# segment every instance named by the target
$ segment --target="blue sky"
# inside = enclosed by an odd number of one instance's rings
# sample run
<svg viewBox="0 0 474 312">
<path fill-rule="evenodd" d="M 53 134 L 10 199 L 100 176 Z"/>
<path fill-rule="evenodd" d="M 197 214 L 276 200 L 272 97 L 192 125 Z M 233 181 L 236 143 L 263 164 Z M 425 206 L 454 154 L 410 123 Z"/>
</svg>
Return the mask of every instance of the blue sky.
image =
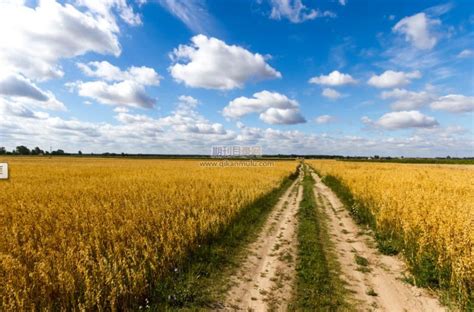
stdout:
<svg viewBox="0 0 474 312">
<path fill-rule="evenodd" d="M 208 153 L 214 145 L 260 145 L 265 153 L 415 156 L 474 156 L 473 37 L 474 13 L 471 1 L 366 1 L 344 0 L 317 1 L 305 0 L 180 0 L 136 1 L 114 0 L 103 1 L 83 0 L 61 2 L 51 1 L 7 1 L 0 1 L 0 145 L 12 149 L 17 145 L 60 148 L 73 152 Z"/>
</svg>

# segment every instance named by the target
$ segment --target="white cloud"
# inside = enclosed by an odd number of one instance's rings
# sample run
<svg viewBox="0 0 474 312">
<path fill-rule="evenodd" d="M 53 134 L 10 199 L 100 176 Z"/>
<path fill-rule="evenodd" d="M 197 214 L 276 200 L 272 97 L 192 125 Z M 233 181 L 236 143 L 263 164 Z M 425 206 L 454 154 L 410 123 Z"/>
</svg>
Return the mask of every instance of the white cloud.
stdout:
<svg viewBox="0 0 474 312">
<path fill-rule="evenodd" d="M 306 122 L 306 121 L 297 108 L 289 109 L 281 109 L 272 107 L 268 109 L 260 114 L 260 119 L 268 124 L 282 124 L 289 125 L 302 123 Z"/>
<path fill-rule="evenodd" d="M 474 55 L 474 51 L 470 49 L 465 49 L 461 51 L 457 56 L 459 58 L 468 58 Z"/>
<path fill-rule="evenodd" d="M 52 144 L 55 149 L 60 148 L 70 151 L 84 150 L 104 152 L 111 151 L 166 153 L 187 153 L 199 151 L 209 151 L 210 146 L 220 144 L 236 138 L 235 132 L 224 129 L 223 125 L 209 121 L 196 111 L 189 108 L 189 104 L 193 105 L 198 101 L 188 96 L 182 96 L 177 105 L 177 109 L 165 117 L 157 118 L 142 114 L 132 114 L 125 108 L 115 108 L 118 124 L 103 122 L 94 123 L 75 119 L 63 119 L 59 117 L 52 117 L 44 113 L 26 109 L 17 106 L 9 107 L 0 101 L 0 114 L 2 114 L 2 123 L 0 123 L 0 135 L 4 138 L 8 138 L 8 142 L 2 141 L 6 145 L 12 144 L 16 147 L 19 143 L 36 146 L 48 146 Z M 184 105 L 188 109 L 183 109 Z"/>
<path fill-rule="evenodd" d="M 196 108 L 199 103 L 199 101 L 191 96 L 182 95 L 178 97 L 179 101 L 179 103 L 178 108 L 182 110 L 188 109 L 192 109 Z"/>
<path fill-rule="evenodd" d="M 198 100 L 190 96 L 181 95 L 178 99 L 177 109 L 169 116 L 161 118 L 156 122 L 162 127 L 170 127 L 175 131 L 189 133 L 205 134 L 224 135 L 229 134 L 220 123 L 213 123 L 209 121 L 197 112 L 195 109 L 199 102 Z"/>
<path fill-rule="evenodd" d="M 443 4 L 433 6 L 428 8 L 424 10 L 429 16 L 440 16 L 445 14 L 449 12 L 454 6 L 452 2 L 448 2 Z"/>
<path fill-rule="evenodd" d="M 34 83 L 22 75 L 8 74 L 6 75 L 0 75 L 0 100 L 3 98 L 6 102 L 7 98 L 16 99 L 13 101 L 19 105 L 27 105 L 39 107 L 52 110 L 66 110 L 65 105 L 57 99 L 52 92 L 42 90 Z"/>
<path fill-rule="evenodd" d="M 433 48 L 436 44 L 439 39 L 435 36 L 430 29 L 432 26 L 441 24 L 440 20 L 436 19 L 431 19 L 424 13 L 419 13 L 412 16 L 405 17 L 396 24 L 392 29 L 393 32 L 398 33 L 405 35 L 405 40 L 411 42 L 413 46 L 419 49 L 429 49 Z"/>
<path fill-rule="evenodd" d="M 251 79 L 263 79 L 280 78 L 281 74 L 265 62 L 265 57 L 258 53 L 254 54 L 247 50 L 239 46 L 233 45 L 228 45 L 224 42 L 215 38 L 209 38 L 203 35 L 196 35 L 191 40 L 193 45 L 181 45 L 173 51 L 172 58 L 176 61 L 189 61 L 186 63 L 176 63 L 169 68 L 171 74 L 177 82 L 182 82 L 191 87 L 199 87 L 209 89 L 213 89 L 228 90 L 236 88 L 242 88 L 245 82 Z"/>
<path fill-rule="evenodd" d="M 335 118 L 333 116 L 329 115 L 322 115 L 315 118 L 315 122 L 319 124 L 326 124 L 335 121 Z"/>
<path fill-rule="evenodd" d="M 316 84 L 334 86 L 339 86 L 347 84 L 354 84 L 358 81 L 354 80 L 351 75 L 342 73 L 336 70 L 327 75 L 321 75 L 318 77 L 312 77 L 309 81 L 309 83 Z"/>
<path fill-rule="evenodd" d="M 30 98 L 34 100 L 41 101 L 48 101 L 48 96 L 32 82 L 28 79 L 21 75 L 7 75 L 5 76 L 0 76 L 0 94 L 9 96 L 24 97 Z"/>
<path fill-rule="evenodd" d="M 255 113 L 259 113 L 272 107 L 277 108 L 283 109 L 287 109 L 298 108 L 298 103 L 294 100 L 289 99 L 286 95 L 281 94 L 277 92 L 272 92 L 265 90 L 264 91 L 258 92 L 253 95 L 253 98 L 249 98 L 244 96 L 239 97 L 229 102 L 229 105 L 226 106 L 222 112 L 225 117 L 235 118 L 239 118 L 248 114 Z"/>
<path fill-rule="evenodd" d="M 140 114 L 132 114 L 127 111 L 117 111 L 118 114 L 114 118 L 124 124 L 145 123 L 155 123 L 157 128 L 160 132 L 162 130 L 161 129 L 154 119 L 146 115 Z"/>
<path fill-rule="evenodd" d="M 152 108 L 155 104 L 155 100 L 147 95 L 144 86 L 136 82 L 129 80 L 109 84 L 103 81 L 81 82 L 72 83 L 77 90 L 79 95 L 91 98 L 103 104 L 123 106 L 147 108 Z"/>
<path fill-rule="evenodd" d="M 336 100 L 342 97 L 342 94 L 335 90 L 330 88 L 324 88 L 322 92 L 322 94 L 323 96 L 328 98 L 332 100 Z"/>
<path fill-rule="evenodd" d="M 152 68 L 143 66 L 139 67 L 133 66 L 129 67 L 126 71 L 124 71 L 106 61 L 100 62 L 89 62 L 88 64 L 78 63 L 77 65 L 86 76 L 100 78 L 109 81 L 120 81 L 129 80 L 145 86 L 158 86 L 162 77 Z"/>
<path fill-rule="evenodd" d="M 376 154 L 390 156 L 396 155 L 425 157 L 444 156 L 473 156 L 472 147 L 474 143 L 472 133 L 459 127 L 416 128 L 411 135 L 392 137 L 385 135 L 379 138 L 372 133 L 367 137 L 343 134 L 313 133 L 306 133 L 295 130 L 280 130 L 268 128 L 247 127 L 241 124 L 237 132 L 226 130 L 225 134 L 191 132 L 193 126 L 188 128 L 165 125 L 163 119 L 174 116 L 175 112 L 166 117 L 160 118 L 129 114 L 129 123 L 120 121 L 118 125 L 102 122 L 97 123 L 49 116 L 45 113 L 32 111 L 22 113 L 17 111 L 17 115 L 3 113 L 0 125 L 0 135 L 3 145 L 10 150 L 19 144 L 44 147 L 60 148 L 70 152 L 81 150 L 85 153 L 96 152 L 158 153 L 186 154 L 195 153 L 209 155 L 210 146 L 217 145 L 255 144 L 262 146 L 265 154 L 287 153 L 308 154 L 370 155 Z M 192 116 L 191 119 L 174 118 L 175 122 L 192 124 L 196 119 Z M 0 112 L 3 107 L 0 101 Z"/>
<path fill-rule="evenodd" d="M 369 118 L 365 116 L 361 119 L 362 122 L 369 125 L 373 125 L 387 129 L 391 130 L 411 128 L 430 128 L 435 127 L 439 125 L 435 118 L 425 115 L 415 110 L 409 111 L 403 111 L 386 113 L 374 122 Z"/>
<path fill-rule="evenodd" d="M 277 20 L 280 20 L 284 18 L 288 19 L 291 23 L 301 23 L 306 21 L 315 19 L 319 17 L 328 17 L 332 18 L 336 17 L 336 14 L 330 11 L 326 11 L 322 12 L 318 10 L 312 9 L 307 8 L 302 2 L 302 0 L 271 0 L 272 12 L 271 10 L 270 18 Z"/>
<path fill-rule="evenodd" d="M 299 111 L 299 105 L 297 101 L 293 100 L 282 94 L 275 92 L 265 91 L 255 93 L 252 98 L 240 97 L 233 100 L 223 109 L 223 116 L 231 118 L 239 118 L 251 113 L 260 113 L 260 119 L 265 122 L 271 124 L 290 124 L 303 123 L 306 121 Z"/>
<path fill-rule="evenodd" d="M 133 26 L 140 25 L 142 22 L 140 16 L 134 12 L 132 7 L 128 5 L 126 0 L 103 0 L 99 1 L 95 0 L 76 0 L 75 3 L 79 6 L 87 7 L 91 11 L 102 16 L 112 23 L 115 23 L 114 11 L 118 12 L 118 13 L 122 20 L 128 24 Z"/>
<path fill-rule="evenodd" d="M 117 106 L 119 107 L 115 107 L 113 110 L 114 112 L 119 113 L 128 113 L 130 110 L 128 108 L 121 106 Z"/>
<path fill-rule="evenodd" d="M 5 98 L 0 97 L 0 111 L 2 114 L 2 120 L 6 116 L 13 116 L 25 118 L 38 119 L 47 118 L 49 115 L 43 112 L 36 112 L 32 110 L 26 105 L 20 102 L 14 101 L 10 101 Z"/>
<path fill-rule="evenodd" d="M 0 68 L 5 72 L 21 73 L 31 79 L 40 80 L 62 76 L 63 72 L 58 60 L 64 58 L 70 58 L 90 52 L 105 54 L 112 54 L 117 56 L 122 52 L 118 39 L 120 30 L 113 16 L 103 16 L 97 12 L 81 11 L 70 4 L 63 5 L 51 0 L 41 0 L 36 7 L 29 7 L 22 3 L 0 2 Z"/>
<path fill-rule="evenodd" d="M 347 0 L 340 0 L 338 1 L 340 5 L 345 6 L 347 4 Z"/>
<path fill-rule="evenodd" d="M 239 97 L 231 101 L 223 110 L 223 115 L 226 117 L 235 118 L 239 118 L 245 115 L 252 113 L 259 113 L 271 107 L 283 109 L 291 109 L 299 107 L 297 101 L 290 99 L 286 96 L 282 94 L 276 92 L 272 92 L 266 90 L 258 92 L 253 95 L 253 98 Z"/>
<path fill-rule="evenodd" d="M 394 99 L 397 100 L 390 105 L 393 110 L 412 110 L 417 109 L 429 103 L 433 98 L 432 94 L 425 91 L 415 92 L 397 88 L 397 89 L 382 92 L 381 97 L 383 99 Z"/>
<path fill-rule="evenodd" d="M 309 9 L 303 4 L 301 0 L 272 0 L 272 9 L 270 18 L 279 20 L 283 18 L 287 18 L 289 20 L 294 23 L 298 23 L 303 22 L 307 20 L 311 20 L 316 18 L 318 14 L 315 10 Z"/>
<path fill-rule="evenodd" d="M 117 67 L 105 61 L 101 62 L 91 62 L 87 64 L 79 63 L 77 65 L 85 75 L 102 79 L 106 81 L 95 81 L 87 82 L 79 81 L 65 84 L 72 90 L 77 89 L 78 94 L 82 96 L 91 98 L 103 104 L 123 106 L 147 108 L 152 108 L 157 100 L 147 95 L 145 87 L 150 86 L 159 86 L 161 78 L 154 69 L 147 67 L 137 67 L 133 66 L 124 71 Z"/>
<path fill-rule="evenodd" d="M 374 75 L 368 80 L 368 84 L 375 87 L 380 88 L 389 88 L 400 87 L 406 85 L 410 83 L 412 79 L 417 79 L 421 78 L 421 74 L 419 71 L 407 72 L 387 70 L 379 76 Z"/>
<path fill-rule="evenodd" d="M 207 33 L 210 28 L 214 22 L 203 2 L 198 0 L 158 0 L 158 3 L 166 9 L 172 14 L 180 20 L 190 29 L 195 33 Z"/>
<path fill-rule="evenodd" d="M 430 104 L 431 108 L 435 110 L 442 110 L 454 113 L 470 112 L 474 111 L 474 97 L 455 94 L 452 94 L 440 97 L 435 101 Z"/>
</svg>

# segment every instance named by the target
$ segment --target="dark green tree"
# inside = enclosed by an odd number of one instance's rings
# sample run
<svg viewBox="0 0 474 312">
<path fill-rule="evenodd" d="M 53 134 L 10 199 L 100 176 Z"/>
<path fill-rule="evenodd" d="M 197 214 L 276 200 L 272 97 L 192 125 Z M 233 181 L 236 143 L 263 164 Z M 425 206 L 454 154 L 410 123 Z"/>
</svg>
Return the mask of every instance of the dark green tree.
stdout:
<svg viewBox="0 0 474 312">
<path fill-rule="evenodd" d="M 28 155 L 30 154 L 30 150 L 25 146 L 21 145 L 22 146 L 17 146 L 15 152 L 16 154 L 23 155 Z"/>
<path fill-rule="evenodd" d="M 38 147 L 35 147 L 31 152 L 32 155 L 37 155 L 44 154 L 44 151 Z"/>
<path fill-rule="evenodd" d="M 50 154 L 55 155 L 63 155 L 65 154 L 64 150 L 60 149 L 59 149 L 55 151 L 51 151 L 53 152 Z"/>
</svg>

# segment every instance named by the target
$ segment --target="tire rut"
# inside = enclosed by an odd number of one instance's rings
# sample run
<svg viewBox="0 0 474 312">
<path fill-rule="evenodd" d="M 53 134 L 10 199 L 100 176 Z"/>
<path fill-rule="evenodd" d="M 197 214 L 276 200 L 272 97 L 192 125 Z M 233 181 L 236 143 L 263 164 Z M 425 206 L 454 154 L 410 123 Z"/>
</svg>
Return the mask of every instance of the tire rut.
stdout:
<svg viewBox="0 0 474 312">
<path fill-rule="evenodd" d="M 225 311 L 234 311 L 238 310 L 253 311 L 285 311 L 288 303 L 292 297 L 297 253 L 297 214 L 302 196 L 302 187 L 300 183 L 303 174 L 300 170 L 300 176 L 285 193 L 280 199 L 264 225 L 256 241 L 248 246 L 248 255 L 237 272 L 230 280 L 231 286 L 224 304 L 224 308 L 218 310 Z"/>
<path fill-rule="evenodd" d="M 347 284 L 347 288 L 352 294 L 354 305 L 358 311 L 446 311 L 435 297 L 426 290 L 404 283 L 402 279 L 407 270 L 402 260 L 397 257 L 383 255 L 376 250 L 374 240 L 368 231 L 363 231 L 353 220 L 336 195 L 323 183 L 318 175 L 313 172 L 313 177 L 316 182 L 314 192 L 328 218 L 330 235 L 333 241 L 341 268 L 342 278 Z"/>
</svg>

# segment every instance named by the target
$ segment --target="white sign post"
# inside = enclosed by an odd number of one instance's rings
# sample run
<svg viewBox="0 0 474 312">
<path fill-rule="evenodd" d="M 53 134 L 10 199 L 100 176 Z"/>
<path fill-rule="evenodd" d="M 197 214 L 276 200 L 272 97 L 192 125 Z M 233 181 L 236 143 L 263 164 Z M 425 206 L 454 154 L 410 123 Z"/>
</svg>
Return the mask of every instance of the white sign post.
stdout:
<svg viewBox="0 0 474 312">
<path fill-rule="evenodd" d="M 8 164 L 6 163 L 0 163 L 0 179 L 8 179 Z"/>
</svg>

